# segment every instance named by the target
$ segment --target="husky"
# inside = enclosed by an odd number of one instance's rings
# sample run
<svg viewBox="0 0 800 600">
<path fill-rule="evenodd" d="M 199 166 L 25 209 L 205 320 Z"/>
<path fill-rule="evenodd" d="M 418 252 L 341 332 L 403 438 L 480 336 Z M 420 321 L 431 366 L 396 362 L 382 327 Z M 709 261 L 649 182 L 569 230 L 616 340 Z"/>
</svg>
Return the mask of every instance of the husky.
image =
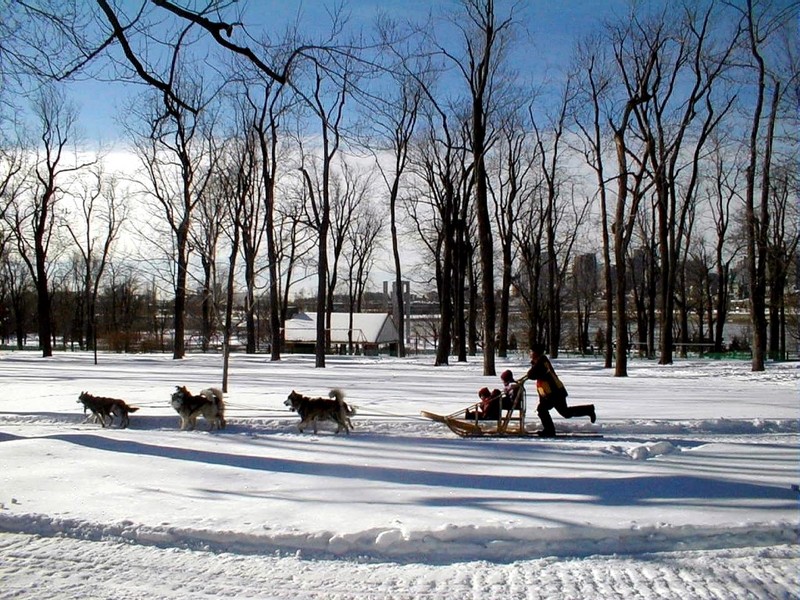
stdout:
<svg viewBox="0 0 800 600">
<path fill-rule="evenodd" d="M 129 413 L 136 412 L 138 407 L 129 406 L 126 402 L 120 399 L 99 396 L 95 396 L 87 392 L 80 392 L 78 403 L 82 403 L 84 407 L 84 413 L 87 409 L 91 411 L 93 419 L 104 427 L 113 424 L 115 416 L 119 418 L 119 424 L 120 428 L 126 428 L 129 424 Z"/>
<path fill-rule="evenodd" d="M 344 395 L 341 390 L 334 389 L 329 392 L 329 398 L 312 398 L 292 390 L 284 404 L 300 416 L 301 420 L 298 426 L 299 431 L 303 432 L 305 427 L 311 424 L 316 435 L 318 421 L 330 421 L 337 424 L 336 434 L 343 428 L 348 435 L 353 427 L 349 417 L 353 416 L 356 412 L 355 408 L 347 404 L 344 400 Z"/>
<path fill-rule="evenodd" d="M 176 390 L 171 397 L 172 406 L 180 416 L 180 430 L 191 430 L 195 429 L 197 418 L 202 415 L 209 424 L 209 430 L 225 428 L 223 392 L 218 388 L 206 388 L 197 395 L 193 395 L 185 386 L 176 386 Z"/>
</svg>

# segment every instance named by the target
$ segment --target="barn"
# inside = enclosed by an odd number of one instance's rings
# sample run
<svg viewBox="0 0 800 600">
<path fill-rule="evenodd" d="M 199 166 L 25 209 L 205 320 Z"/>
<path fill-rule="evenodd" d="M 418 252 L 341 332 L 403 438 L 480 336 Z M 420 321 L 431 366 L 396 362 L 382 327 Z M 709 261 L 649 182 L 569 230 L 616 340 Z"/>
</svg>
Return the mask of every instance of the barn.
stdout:
<svg viewBox="0 0 800 600">
<path fill-rule="evenodd" d="M 375 355 L 382 353 L 396 354 L 399 338 L 398 332 L 390 313 L 353 313 L 333 312 L 331 319 L 330 336 L 331 352 L 338 354 L 346 354 L 351 352 L 356 354 Z M 285 322 L 284 333 L 284 348 L 289 353 L 314 353 L 316 337 L 317 313 L 311 312 L 299 312 Z"/>
</svg>

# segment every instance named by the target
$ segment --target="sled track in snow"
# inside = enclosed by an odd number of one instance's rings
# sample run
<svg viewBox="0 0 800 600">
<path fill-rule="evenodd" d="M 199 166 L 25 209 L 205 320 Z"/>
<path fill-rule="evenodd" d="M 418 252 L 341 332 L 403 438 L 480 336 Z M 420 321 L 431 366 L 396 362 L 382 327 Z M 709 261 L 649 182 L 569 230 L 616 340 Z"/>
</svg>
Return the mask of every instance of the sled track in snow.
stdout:
<svg viewBox="0 0 800 600">
<path fill-rule="evenodd" d="M 392 600 L 501 599 L 602 598 L 606 600 L 646 598 L 655 600 L 681 598 L 748 599 L 789 599 L 800 586 L 800 559 L 794 546 L 715 551 L 681 551 L 631 556 L 618 555 L 566 560 L 548 558 L 497 565 L 481 561 L 448 565 L 379 563 L 365 561 L 309 560 L 297 554 L 289 556 L 265 555 L 251 556 L 125 544 L 114 541 L 101 542 L 0 533 L 0 576 L 3 580 L 2 598 L 35 598 L 39 600 L 141 600 L 255 598 L 306 600 Z"/>
</svg>

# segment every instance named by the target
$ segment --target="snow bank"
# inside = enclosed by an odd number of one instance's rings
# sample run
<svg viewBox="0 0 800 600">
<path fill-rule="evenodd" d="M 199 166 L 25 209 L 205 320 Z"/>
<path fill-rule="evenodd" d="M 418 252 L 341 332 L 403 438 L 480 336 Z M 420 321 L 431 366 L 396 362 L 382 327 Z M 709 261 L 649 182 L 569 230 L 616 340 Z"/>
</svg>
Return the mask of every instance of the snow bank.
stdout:
<svg viewBox="0 0 800 600">
<path fill-rule="evenodd" d="M 745 526 L 717 528 L 713 527 L 657 525 L 615 530 L 596 527 L 564 528 L 502 528 L 486 526 L 449 524 L 427 531 L 405 531 L 399 528 L 364 531 L 353 534 L 320 531 L 309 533 L 255 535 L 232 531 L 151 526 L 127 522 L 104 524 L 40 515 L 23 514 L 16 515 L 1 511 L 0 516 L 0 531 L 97 541 L 120 541 L 148 546 L 248 554 L 302 555 L 308 558 L 365 558 L 411 562 L 446 563 L 470 560 L 505 562 L 550 556 L 569 557 L 616 554 L 624 555 L 679 550 L 708 550 L 724 548 L 783 545 L 797 543 L 799 529 L 786 523 L 749 524 Z"/>
</svg>

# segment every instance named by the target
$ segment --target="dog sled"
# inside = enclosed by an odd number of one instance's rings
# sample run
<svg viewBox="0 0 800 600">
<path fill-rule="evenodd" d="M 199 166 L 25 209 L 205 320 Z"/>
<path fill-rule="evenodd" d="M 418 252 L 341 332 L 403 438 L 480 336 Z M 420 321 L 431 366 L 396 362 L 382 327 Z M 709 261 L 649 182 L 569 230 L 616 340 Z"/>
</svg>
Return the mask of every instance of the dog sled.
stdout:
<svg viewBox="0 0 800 600">
<path fill-rule="evenodd" d="M 526 413 L 526 394 L 524 384 L 526 377 L 516 381 L 516 387 L 512 395 L 503 395 L 493 398 L 494 405 L 488 410 L 480 411 L 481 402 L 473 404 L 448 415 L 441 415 L 426 411 L 421 411 L 421 416 L 444 424 L 456 434 L 462 437 L 519 437 L 537 435 L 527 430 L 525 421 Z"/>
</svg>

